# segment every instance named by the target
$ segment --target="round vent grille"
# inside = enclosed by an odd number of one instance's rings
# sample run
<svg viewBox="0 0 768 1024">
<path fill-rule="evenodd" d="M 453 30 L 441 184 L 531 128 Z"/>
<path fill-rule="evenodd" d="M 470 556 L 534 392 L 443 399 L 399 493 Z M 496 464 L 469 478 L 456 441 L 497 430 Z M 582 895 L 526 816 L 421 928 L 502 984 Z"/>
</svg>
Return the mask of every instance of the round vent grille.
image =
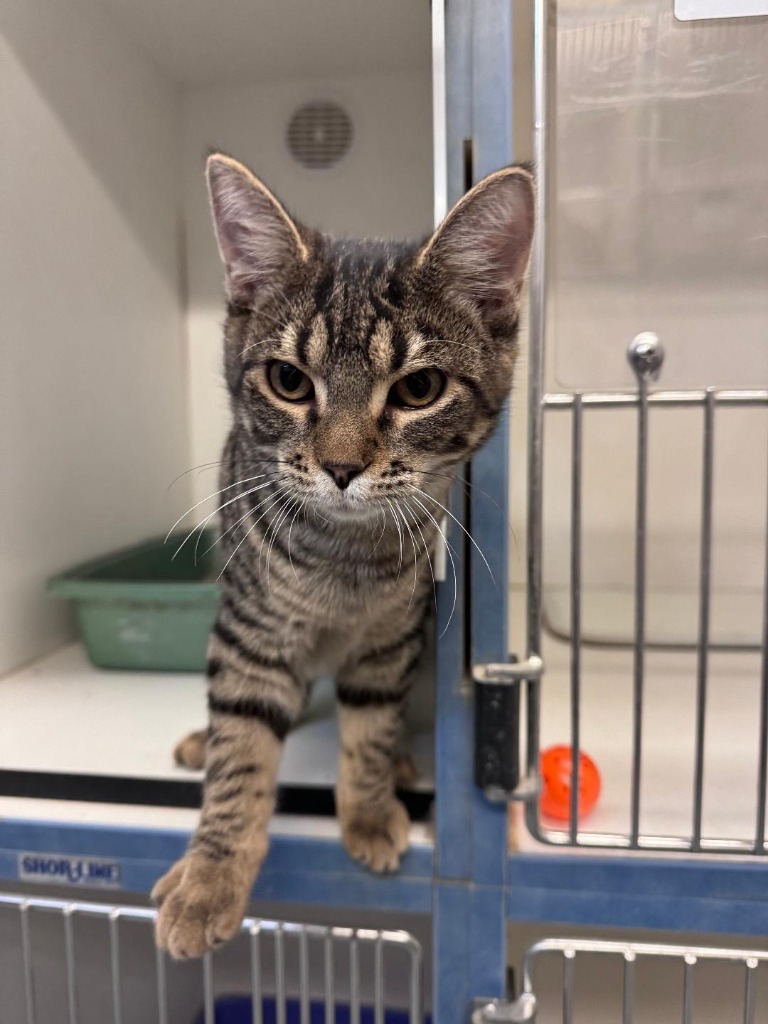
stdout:
<svg viewBox="0 0 768 1024">
<path fill-rule="evenodd" d="M 289 122 L 286 135 L 288 148 L 295 159 L 305 167 L 313 169 L 329 168 L 339 162 L 349 150 L 353 136 L 353 127 L 351 119 L 347 112 L 338 104 L 326 101 L 319 101 L 305 104 L 294 112 Z"/>
</svg>

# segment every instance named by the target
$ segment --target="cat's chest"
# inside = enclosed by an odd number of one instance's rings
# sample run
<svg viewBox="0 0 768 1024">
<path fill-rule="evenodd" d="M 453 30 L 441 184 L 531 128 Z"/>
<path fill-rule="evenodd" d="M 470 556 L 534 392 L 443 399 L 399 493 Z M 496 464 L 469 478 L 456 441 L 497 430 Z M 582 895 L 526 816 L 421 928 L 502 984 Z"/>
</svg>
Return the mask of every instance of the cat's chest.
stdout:
<svg viewBox="0 0 768 1024">
<path fill-rule="evenodd" d="M 377 546 L 375 537 L 350 542 L 341 534 L 329 531 L 323 534 L 298 529 L 284 537 L 279 533 L 266 548 L 255 540 L 241 553 L 249 560 L 248 580 L 258 588 L 261 602 L 270 606 L 276 618 L 286 622 L 305 621 L 320 629 L 341 630 L 341 637 L 354 625 L 364 627 L 366 622 L 372 622 L 415 603 L 427 585 L 432 586 L 428 558 L 416 558 L 416 550 L 411 552 L 387 538 Z"/>
<path fill-rule="evenodd" d="M 426 564 L 415 565 L 404 562 L 380 563 L 342 558 L 320 570 L 316 570 L 294 579 L 297 586 L 314 604 L 319 621 L 331 621 L 336 624 L 345 622 L 345 617 L 353 616 L 356 620 L 379 620 L 393 610 L 411 602 L 423 592 L 428 572 Z"/>
<path fill-rule="evenodd" d="M 308 601 L 315 609 L 319 620 L 335 616 L 341 611 L 389 599 L 411 569 L 402 558 L 374 558 L 367 552 L 361 553 L 340 544 L 337 549 L 330 551 L 319 551 L 297 544 L 291 556 L 273 558 L 270 566 L 260 559 L 259 578 L 267 595 L 282 594 L 286 601 L 294 598 L 304 606 Z"/>
</svg>

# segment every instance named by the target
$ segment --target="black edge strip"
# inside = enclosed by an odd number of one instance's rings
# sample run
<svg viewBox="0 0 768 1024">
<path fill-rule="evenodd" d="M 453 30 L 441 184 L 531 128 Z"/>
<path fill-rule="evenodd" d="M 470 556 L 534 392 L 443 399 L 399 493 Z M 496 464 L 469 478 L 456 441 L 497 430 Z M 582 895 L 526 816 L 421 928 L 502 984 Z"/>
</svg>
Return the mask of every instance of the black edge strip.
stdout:
<svg viewBox="0 0 768 1024">
<path fill-rule="evenodd" d="M 180 780 L 59 773 L 0 769 L 0 796 L 119 804 L 135 806 L 148 806 L 200 808 L 202 799 L 202 783 L 197 780 Z M 288 785 L 279 787 L 277 809 L 280 813 L 329 817 L 335 816 L 335 802 L 332 788 Z M 398 795 L 405 805 L 412 821 L 419 822 L 428 820 L 435 795 L 429 791 L 407 791 L 398 791 Z"/>
</svg>

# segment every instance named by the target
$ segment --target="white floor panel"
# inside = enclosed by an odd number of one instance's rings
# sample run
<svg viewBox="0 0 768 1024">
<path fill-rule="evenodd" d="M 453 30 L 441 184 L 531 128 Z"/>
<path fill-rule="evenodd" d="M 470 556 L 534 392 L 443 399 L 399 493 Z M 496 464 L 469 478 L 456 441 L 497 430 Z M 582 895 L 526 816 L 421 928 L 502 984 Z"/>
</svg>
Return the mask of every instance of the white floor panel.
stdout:
<svg viewBox="0 0 768 1024">
<path fill-rule="evenodd" d="M 185 733 L 206 724 L 205 685 L 203 675 L 99 670 L 90 665 L 81 646 L 73 644 L 0 680 L 0 769 L 171 779 L 200 778 L 200 774 L 177 768 L 172 759 L 173 746 Z M 335 782 L 338 747 L 334 697 L 329 683 L 316 686 L 306 715 L 287 740 L 279 778 L 286 785 L 331 786 Z M 409 743 L 420 773 L 419 788 L 431 788 L 433 738 L 428 730 L 410 735 Z"/>
</svg>

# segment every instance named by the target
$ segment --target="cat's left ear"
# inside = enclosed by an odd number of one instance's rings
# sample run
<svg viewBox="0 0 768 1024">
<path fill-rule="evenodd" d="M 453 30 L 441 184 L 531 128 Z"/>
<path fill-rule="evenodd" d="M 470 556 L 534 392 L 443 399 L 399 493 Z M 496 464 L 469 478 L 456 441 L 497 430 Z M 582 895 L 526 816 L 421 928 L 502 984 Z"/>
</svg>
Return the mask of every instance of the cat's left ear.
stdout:
<svg viewBox="0 0 768 1024">
<path fill-rule="evenodd" d="M 516 318 L 520 293 L 527 269 L 534 230 L 535 192 L 533 173 L 526 166 L 512 166 L 494 173 L 482 180 L 459 200 L 420 252 L 418 259 L 432 284 L 474 304 L 491 330 L 502 329 Z"/>
</svg>

